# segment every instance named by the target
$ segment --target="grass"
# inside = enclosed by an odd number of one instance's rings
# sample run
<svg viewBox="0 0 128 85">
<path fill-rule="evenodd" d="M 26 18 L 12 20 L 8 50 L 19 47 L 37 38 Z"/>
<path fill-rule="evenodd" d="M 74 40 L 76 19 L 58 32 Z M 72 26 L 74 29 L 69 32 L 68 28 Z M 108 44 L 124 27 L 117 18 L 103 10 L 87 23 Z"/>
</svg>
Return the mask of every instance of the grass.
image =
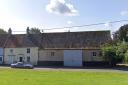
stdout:
<svg viewBox="0 0 128 85">
<path fill-rule="evenodd" d="M 21 69 L 2 69 L 1 67 L 0 72 L 0 85 L 128 85 L 128 73 L 110 72 L 95 72 L 79 71 L 54 71 L 56 70 L 48 71 L 39 70 Z"/>
</svg>

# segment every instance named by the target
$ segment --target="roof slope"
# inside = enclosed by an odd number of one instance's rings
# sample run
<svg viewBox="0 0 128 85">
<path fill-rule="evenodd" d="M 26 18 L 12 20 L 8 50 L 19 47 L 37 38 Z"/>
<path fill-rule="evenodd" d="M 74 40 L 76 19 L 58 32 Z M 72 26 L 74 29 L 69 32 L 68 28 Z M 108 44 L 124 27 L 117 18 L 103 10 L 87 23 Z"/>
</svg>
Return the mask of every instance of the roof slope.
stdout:
<svg viewBox="0 0 128 85">
<path fill-rule="evenodd" d="M 42 36 L 43 36 L 42 39 L 42 47 L 45 48 L 49 49 L 51 48 L 55 49 L 59 48 L 57 49 L 66 48 L 91 48 L 100 47 L 100 45 L 105 43 L 109 41 L 110 39 L 111 41 L 110 32 L 111 31 L 87 31 L 83 32 L 72 32 L 56 33 L 43 33 Z"/>
<path fill-rule="evenodd" d="M 12 47 L 10 48 L 23 47 L 38 47 L 31 41 L 30 37 L 24 34 L 18 34 L 14 35 L 11 35 L 8 39 L 5 47 L 9 48 Z"/>
<path fill-rule="evenodd" d="M 8 34 L 0 34 L 0 47 L 4 47 L 7 39 L 8 38 Z"/>
<path fill-rule="evenodd" d="M 37 47 L 45 49 L 68 49 L 66 48 L 71 49 L 78 49 L 99 48 L 100 46 L 101 45 L 111 40 L 111 38 L 110 31 L 87 31 L 83 32 L 71 32 L 55 33 L 50 33 L 34 34 L 17 34 L 13 35 L 12 33 L 12 35 L 6 34 L 0 34 L 0 47 L 4 47 L 4 46 L 8 48 L 26 47 Z"/>
</svg>

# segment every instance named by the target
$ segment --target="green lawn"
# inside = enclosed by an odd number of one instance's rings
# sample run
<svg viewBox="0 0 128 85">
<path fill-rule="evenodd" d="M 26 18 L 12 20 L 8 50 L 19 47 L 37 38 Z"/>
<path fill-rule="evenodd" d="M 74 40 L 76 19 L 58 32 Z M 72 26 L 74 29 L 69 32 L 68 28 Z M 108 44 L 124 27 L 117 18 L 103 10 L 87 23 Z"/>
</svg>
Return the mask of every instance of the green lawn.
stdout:
<svg viewBox="0 0 128 85">
<path fill-rule="evenodd" d="M 84 71 L 86 72 L 82 71 L 48 71 L 44 70 L 46 71 L 40 70 L 33 70 L 27 69 L 29 70 L 17 69 L 4 69 L 6 68 L 2 69 L 1 67 L 0 72 L 0 85 L 128 85 L 128 73 L 121 73 L 117 72 L 119 73 L 109 72 L 90 72 Z"/>
</svg>

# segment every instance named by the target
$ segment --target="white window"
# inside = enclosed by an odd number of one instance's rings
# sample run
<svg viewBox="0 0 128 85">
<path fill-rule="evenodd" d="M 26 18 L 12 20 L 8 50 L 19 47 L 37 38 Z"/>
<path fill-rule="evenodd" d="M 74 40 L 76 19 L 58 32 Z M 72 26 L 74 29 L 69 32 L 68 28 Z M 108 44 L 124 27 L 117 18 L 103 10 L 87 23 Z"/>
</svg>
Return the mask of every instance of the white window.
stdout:
<svg viewBox="0 0 128 85">
<path fill-rule="evenodd" d="M 30 48 L 27 48 L 27 53 L 30 53 Z"/>
<path fill-rule="evenodd" d="M 92 56 L 97 56 L 97 52 L 92 52 Z"/>
</svg>

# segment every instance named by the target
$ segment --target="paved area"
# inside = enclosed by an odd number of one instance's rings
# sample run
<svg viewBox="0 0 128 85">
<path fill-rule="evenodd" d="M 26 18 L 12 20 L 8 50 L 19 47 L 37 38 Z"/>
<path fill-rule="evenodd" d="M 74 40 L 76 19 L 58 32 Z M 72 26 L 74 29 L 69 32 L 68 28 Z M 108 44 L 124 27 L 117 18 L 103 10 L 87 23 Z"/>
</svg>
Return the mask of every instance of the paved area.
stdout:
<svg viewBox="0 0 128 85">
<path fill-rule="evenodd" d="M 99 67 L 87 67 L 81 68 L 67 67 L 36 67 L 32 70 L 43 70 L 56 71 L 81 71 L 94 72 L 122 72 L 120 73 L 124 72 L 122 73 L 128 73 L 128 67 L 123 68 L 121 67 L 108 68 L 104 68 L 102 67 L 103 68 Z M 5 68 L 10 68 L 9 66 L 0 66 L 0 69 Z M 16 69 L 14 68 L 12 68 L 12 69 Z"/>
</svg>

